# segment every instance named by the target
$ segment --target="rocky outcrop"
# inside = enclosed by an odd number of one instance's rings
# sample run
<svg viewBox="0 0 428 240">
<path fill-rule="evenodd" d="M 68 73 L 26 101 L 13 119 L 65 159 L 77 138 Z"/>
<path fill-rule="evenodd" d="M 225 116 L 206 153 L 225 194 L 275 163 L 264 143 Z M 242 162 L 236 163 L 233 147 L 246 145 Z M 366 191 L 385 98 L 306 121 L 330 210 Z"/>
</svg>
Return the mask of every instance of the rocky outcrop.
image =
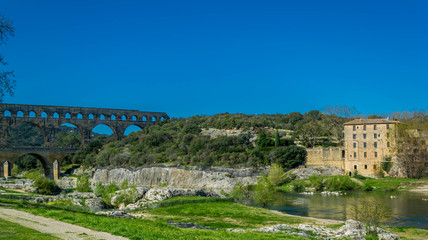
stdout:
<svg viewBox="0 0 428 240">
<path fill-rule="evenodd" d="M 179 167 L 167 166 L 148 166 L 134 169 L 122 167 L 112 168 L 100 168 L 95 170 L 91 182 L 93 188 L 100 183 L 103 185 L 107 185 L 111 183 L 119 185 L 125 180 L 127 180 L 129 185 L 133 185 L 139 187 L 149 187 L 166 186 L 174 188 L 191 188 L 214 189 L 231 189 L 239 182 L 255 184 L 257 181 L 257 177 L 263 169 L 256 171 L 252 169 L 239 169 L 213 168 L 205 170 L 199 170 L 195 168 L 185 169 Z"/>
<path fill-rule="evenodd" d="M 167 224 L 173 226 L 175 226 L 181 228 L 201 229 L 212 230 L 217 230 L 212 228 L 200 225 L 195 224 L 197 223 L 187 222 L 189 223 L 183 222 L 174 222 L 170 221 L 165 224 Z"/>
<path fill-rule="evenodd" d="M 324 166 L 313 166 L 309 167 L 305 167 L 307 168 L 302 167 L 290 170 L 288 173 L 294 174 L 296 177 L 296 179 L 307 179 L 311 176 L 313 175 L 322 176 L 326 176 L 343 175 L 343 170 L 340 168 Z"/>
<path fill-rule="evenodd" d="M 73 177 L 62 177 L 56 181 L 57 185 L 62 189 L 71 189 L 76 188 L 77 182 L 77 178 Z"/>
<path fill-rule="evenodd" d="M 269 232 L 276 233 L 281 232 L 285 234 L 294 235 L 311 238 L 313 235 L 317 236 L 317 239 L 359 239 L 363 240 L 367 234 L 367 229 L 377 232 L 378 239 L 387 240 L 397 240 L 401 238 L 397 235 L 377 227 L 366 227 L 366 225 L 358 221 L 352 220 L 347 220 L 344 225 L 338 230 L 331 229 L 323 226 L 318 226 L 306 224 L 301 224 L 297 227 L 290 226 L 285 224 L 276 225 L 262 228 L 258 229 L 247 230 L 239 229 L 228 229 L 228 231 L 237 232 L 253 231 L 264 232 Z"/>
<path fill-rule="evenodd" d="M 90 210 L 96 212 L 105 209 L 106 207 L 105 203 L 101 200 L 103 199 L 86 199 L 85 202 L 85 204 Z"/>
<path fill-rule="evenodd" d="M 35 181 L 31 179 L 2 179 L 4 180 L 0 180 L 0 187 L 2 187 L 6 189 L 20 189 L 29 192 L 35 192 L 36 188 L 33 187 Z"/>
<path fill-rule="evenodd" d="M 126 218 L 131 219 L 135 218 L 135 217 L 123 211 L 101 211 L 94 214 L 99 215 L 103 215 L 111 217 Z"/>
</svg>

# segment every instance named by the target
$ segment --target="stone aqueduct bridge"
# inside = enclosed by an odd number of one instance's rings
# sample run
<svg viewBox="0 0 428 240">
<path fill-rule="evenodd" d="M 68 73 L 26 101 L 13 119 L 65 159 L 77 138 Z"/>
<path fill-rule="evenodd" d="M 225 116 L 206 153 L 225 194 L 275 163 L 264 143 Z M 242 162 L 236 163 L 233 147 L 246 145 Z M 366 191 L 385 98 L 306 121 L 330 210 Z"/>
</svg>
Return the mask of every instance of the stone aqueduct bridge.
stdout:
<svg viewBox="0 0 428 240">
<path fill-rule="evenodd" d="M 73 107 L 37 105 L 10 104 L 0 104 L 0 146 L 5 146 L 8 135 L 10 129 L 22 123 L 31 123 L 39 128 L 44 138 L 45 148 L 10 148 L 0 147 L 0 158 L 1 170 L 0 177 L 5 176 L 10 176 L 10 171 L 15 161 L 20 157 L 24 155 L 33 155 L 42 161 L 47 175 L 57 179 L 59 172 L 59 165 L 65 157 L 76 151 L 71 149 L 54 148 L 55 133 L 57 128 L 65 123 L 73 124 L 79 131 L 82 138 L 82 146 L 88 144 L 91 139 L 91 135 L 93 128 L 100 124 L 105 124 L 111 128 L 116 139 L 122 139 L 126 128 L 133 125 L 143 128 L 146 126 L 152 125 L 159 121 L 169 119 L 168 114 L 161 112 L 144 112 L 136 110 L 111 109 L 99 108 Z"/>
</svg>

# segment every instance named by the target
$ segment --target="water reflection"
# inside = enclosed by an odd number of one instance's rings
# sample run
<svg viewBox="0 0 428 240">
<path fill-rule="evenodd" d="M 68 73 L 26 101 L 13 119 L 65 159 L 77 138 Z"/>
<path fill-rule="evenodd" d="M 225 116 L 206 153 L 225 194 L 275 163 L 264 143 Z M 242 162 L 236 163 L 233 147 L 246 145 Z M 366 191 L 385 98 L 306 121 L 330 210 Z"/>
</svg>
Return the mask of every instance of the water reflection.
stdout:
<svg viewBox="0 0 428 240">
<path fill-rule="evenodd" d="M 354 192 L 339 196 L 327 196 L 319 194 L 312 195 L 296 194 L 276 193 L 274 201 L 269 208 L 285 212 L 294 215 L 341 220 L 352 219 L 352 208 L 353 204 L 358 204 L 358 199 L 385 201 L 385 204 L 391 208 L 392 214 L 391 225 L 404 226 L 413 226 L 419 228 L 428 228 L 428 201 L 424 201 L 428 196 L 423 194 L 410 192 Z"/>
</svg>

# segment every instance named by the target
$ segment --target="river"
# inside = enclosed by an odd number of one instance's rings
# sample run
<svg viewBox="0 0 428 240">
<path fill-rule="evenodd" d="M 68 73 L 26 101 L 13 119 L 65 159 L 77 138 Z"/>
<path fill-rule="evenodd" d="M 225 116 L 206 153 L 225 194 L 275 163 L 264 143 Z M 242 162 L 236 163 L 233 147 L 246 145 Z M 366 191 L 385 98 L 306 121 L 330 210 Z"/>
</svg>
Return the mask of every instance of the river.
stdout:
<svg viewBox="0 0 428 240">
<path fill-rule="evenodd" d="M 352 219 L 352 206 L 361 199 L 374 199 L 380 201 L 385 201 L 385 204 L 391 209 L 392 217 L 388 225 L 399 226 L 412 226 L 418 228 L 423 228 L 428 229 L 428 195 L 420 193 L 410 192 L 349 192 L 345 195 L 337 196 L 328 196 L 317 193 L 313 195 L 309 195 L 294 193 L 278 193 L 275 194 L 275 199 L 268 208 L 294 215 L 339 220 Z"/>
</svg>

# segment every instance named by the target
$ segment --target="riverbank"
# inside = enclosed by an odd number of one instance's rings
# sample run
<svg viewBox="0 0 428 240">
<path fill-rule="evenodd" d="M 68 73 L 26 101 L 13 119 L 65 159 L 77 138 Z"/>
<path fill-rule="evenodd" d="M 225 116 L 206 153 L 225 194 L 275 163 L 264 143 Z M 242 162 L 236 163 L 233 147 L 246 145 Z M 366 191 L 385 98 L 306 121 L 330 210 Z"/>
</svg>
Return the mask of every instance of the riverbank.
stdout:
<svg viewBox="0 0 428 240">
<path fill-rule="evenodd" d="M 97 231 L 106 232 L 131 239 L 192 239 L 196 238 L 207 239 L 308 239 L 295 235 L 285 234 L 281 232 L 260 232 L 262 231 L 276 228 L 271 226 L 288 226 L 296 228 L 309 225 L 316 229 L 328 228 L 336 231 L 344 225 L 344 221 L 338 221 L 304 217 L 298 217 L 267 209 L 251 207 L 231 202 L 212 202 L 184 204 L 130 212 L 136 219 L 130 219 L 116 218 L 96 215 L 89 212 L 68 209 L 65 207 L 51 206 L 11 200 L 0 199 L 0 203 L 8 207 L 38 215 L 81 226 Z M 428 235 L 428 230 L 408 228 L 391 228 L 386 228 L 404 239 L 424 239 L 420 237 Z M 171 226 L 167 222 L 192 222 L 199 226 L 209 227 L 217 230 L 184 229 Z M 311 231 L 301 231 L 311 237 Z M 237 232 L 228 229 L 242 229 Z"/>
</svg>

